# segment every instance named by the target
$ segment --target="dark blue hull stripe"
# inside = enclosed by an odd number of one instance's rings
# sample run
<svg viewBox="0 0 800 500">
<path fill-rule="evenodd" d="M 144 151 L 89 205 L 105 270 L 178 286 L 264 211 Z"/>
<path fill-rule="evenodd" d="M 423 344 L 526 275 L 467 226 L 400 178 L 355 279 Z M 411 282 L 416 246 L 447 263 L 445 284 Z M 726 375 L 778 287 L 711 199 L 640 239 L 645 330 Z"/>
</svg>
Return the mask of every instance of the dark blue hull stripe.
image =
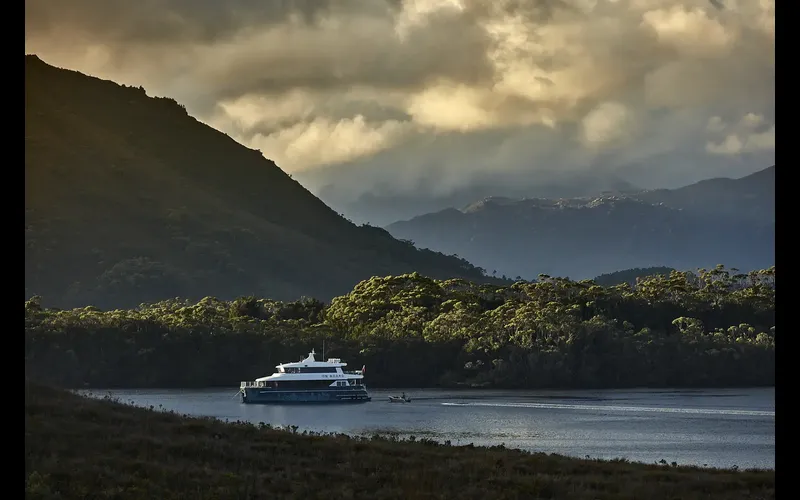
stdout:
<svg viewBox="0 0 800 500">
<path fill-rule="evenodd" d="M 368 402 L 371 398 L 365 389 L 357 390 L 348 389 L 342 390 L 278 390 L 259 388 L 244 388 L 241 393 L 241 399 L 243 403 L 253 404 L 286 403 L 345 403 Z"/>
</svg>

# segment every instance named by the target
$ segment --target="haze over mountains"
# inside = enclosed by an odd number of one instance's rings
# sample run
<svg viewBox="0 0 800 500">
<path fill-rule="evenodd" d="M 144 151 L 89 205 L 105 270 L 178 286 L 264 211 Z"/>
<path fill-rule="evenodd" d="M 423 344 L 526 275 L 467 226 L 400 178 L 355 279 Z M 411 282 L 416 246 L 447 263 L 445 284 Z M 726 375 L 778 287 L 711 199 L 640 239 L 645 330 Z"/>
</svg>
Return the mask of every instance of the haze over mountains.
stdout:
<svg viewBox="0 0 800 500">
<path fill-rule="evenodd" d="M 739 179 L 711 179 L 673 190 L 664 189 L 580 198 L 554 199 L 530 199 L 488 198 L 458 210 L 451 208 L 391 224 L 386 227 L 394 236 L 412 241 L 419 246 L 457 254 L 497 275 L 518 276 L 531 280 L 539 274 L 585 279 L 627 268 L 662 266 L 688 270 L 720 264 L 745 270 L 774 266 L 775 214 L 774 210 L 775 166 Z"/>
<path fill-rule="evenodd" d="M 607 191 L 621 192 L 636 191 L 641 189 L 609 172 L 593 171 L 577 172 L 539 171 L 533 179 L 528 175 L 520 176 L 517 183 L 513 182 L 513 177 L 506 173 L 499 179 L 490 174 L 473 179 L 469 185 L 446 192 L 439 192 L 440 181 L 434 174 L 422 179 L 414 189 L 398 190 L 388 183 L 378 184 L 351 199 L 349 189 L 342 190 L 336 187 L 358 174 L 342 167 L 338 167 L 330 172 L 319 171 L 296 176 L 304 185 L 316 185 L 326 178 L 339 179 L 318 189 L 317 193 L 319 197 L 354 221 L 383 226 L 401 220 L 451 207 L 462 207 L 481 199 L 500 195 L 513 198 L 535 197 L 554 198 L 587 196 Z"/>
<path fill-rule="evenodd" d="M 25 56 L 25 295 L 40 294 L 48 305 L 63 307 L 90 304 L 102 307 L 125 307 L 176 296 L 197 298 L 212 294 L 223 298 L 252 294 L 279 299 L 295 299 L 304 295 L 324 299 L 349 291 L 359 281 L 373 276 L 414 272 L 445 278 L 454 277 L 483 280 L 481 272 L 466 261 L 419 249 L 391 237 L 384 229 L 355 225 L 337 214 L 259 152 L 242 146 L 226 135 L 192 118 L 181 105 L 169 98 L 148 97 L 144 89 L 125 86 L 48 65 L 35 56 Z"/>
<path fill-rule="evenodd" d="M 539 166 L 518 172 L 496 171 L 491 164 L 481 173 L 468 175 L 459 182 L 443 173 L 435 164 L 424 174 L 415 174 L 410 181 L 370 180 L 378 175 L 367 170 L 366 165 L 357 163 L 298 173 L 295 177 L 332 207 L 354 221 L 383 226 L 424 214 L 455 207 L 460 208 L 486 198 L 542 198 L 553 199 L 590 197 L 608 193 L 629 194 L 645 191 L 653 192 L 641 199 L 650 201 L 673 191 L 673 196 L 690 196 L 694 192 L 678 189 L 689 183 L 677 181 L 673 176 L 685 167 L 675 167 L 684 161 L 698 168 L 684 173 L 684 179 L 695 179 L 704 172 L 724 173 L 718 178 L 746 176 L 760 169 L 747 162 L 711 155 L 701 160 L 681 152 L 675 152 L 667 157 L 652 159 L 652 163 L 609 166 L 601 162 L 589 169 L 562 169 Z M 668 172 L 661 175 L 654 174 L 660 169 Z M 728 196 L 725 202 L 737 200 Z M 774 162 L 774 158 L 764 157 L 767 161 Z M 699 183 L 709 180 L 701 177 Z"/>
</svg>

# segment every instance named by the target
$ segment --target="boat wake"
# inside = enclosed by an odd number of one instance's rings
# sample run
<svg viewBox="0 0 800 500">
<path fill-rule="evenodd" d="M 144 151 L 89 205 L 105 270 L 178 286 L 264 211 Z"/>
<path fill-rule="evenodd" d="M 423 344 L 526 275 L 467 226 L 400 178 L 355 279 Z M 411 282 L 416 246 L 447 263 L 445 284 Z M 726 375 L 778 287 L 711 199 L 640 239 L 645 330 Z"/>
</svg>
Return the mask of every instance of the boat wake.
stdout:
<svg viewBox="0 0 800 500">
<path fill-rule="evenodd" d="M 724 415 L 757 416 L 775 417 L 775 411 L 723 409 L 683 408 L 627 406 L 563 404 L 551 403 L 500 402 L 496 403 L 482 402 L 467 402 L 463 403 L 453 402 L 443 402 L 442 405 L 447 406 L 488 407 L 499 407 L 557 409 L 596 411 L 642 412 L 672 413 L 693 414 Z"/>
</svg>

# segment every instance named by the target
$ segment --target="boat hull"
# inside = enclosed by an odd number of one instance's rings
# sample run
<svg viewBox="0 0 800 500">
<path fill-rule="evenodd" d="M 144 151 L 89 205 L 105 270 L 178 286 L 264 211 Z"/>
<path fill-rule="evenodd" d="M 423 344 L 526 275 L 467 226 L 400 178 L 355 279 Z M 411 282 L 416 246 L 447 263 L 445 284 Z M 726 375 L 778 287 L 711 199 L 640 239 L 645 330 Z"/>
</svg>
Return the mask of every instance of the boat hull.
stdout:
<svg viewBox="0 0 800 500">
<path fill-rule="evenodd" d="M 249 387 L 241 389 L 241 402 L 245 404 L 284 404 L 313 403 L 317 404 L 326 403 L 362 403 L 369 402 L 371 398 L 365 388 L 354 389 L 340 388 L 296 390 L 280 390 L 268 388 Z"/>
</svg>

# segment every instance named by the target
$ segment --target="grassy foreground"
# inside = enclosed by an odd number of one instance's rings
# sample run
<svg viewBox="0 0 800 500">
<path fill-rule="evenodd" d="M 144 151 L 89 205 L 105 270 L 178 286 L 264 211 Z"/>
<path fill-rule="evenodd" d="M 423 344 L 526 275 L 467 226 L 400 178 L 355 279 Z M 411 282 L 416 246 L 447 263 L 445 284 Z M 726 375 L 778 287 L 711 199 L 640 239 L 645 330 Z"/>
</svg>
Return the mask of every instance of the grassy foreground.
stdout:
<svg viewBox="0 0 800 500">
<path fill-rule="evenodd" d="M 398 442 L 331 436 L 309 436 L 250 425 L 187 417 L 78 396 L 67 392 L 26 383 L 25 420 L 26 498 L 156 498 L 160 499 L 295 498 L 435 498 L 484 499 L 488 498 L 663 499 L 774 499 L 775 471 L 735 471 L 636 464 L 619 461 L 584 460 L 498 448 L 456 447 L 423 442 Z"/>
</svg>

